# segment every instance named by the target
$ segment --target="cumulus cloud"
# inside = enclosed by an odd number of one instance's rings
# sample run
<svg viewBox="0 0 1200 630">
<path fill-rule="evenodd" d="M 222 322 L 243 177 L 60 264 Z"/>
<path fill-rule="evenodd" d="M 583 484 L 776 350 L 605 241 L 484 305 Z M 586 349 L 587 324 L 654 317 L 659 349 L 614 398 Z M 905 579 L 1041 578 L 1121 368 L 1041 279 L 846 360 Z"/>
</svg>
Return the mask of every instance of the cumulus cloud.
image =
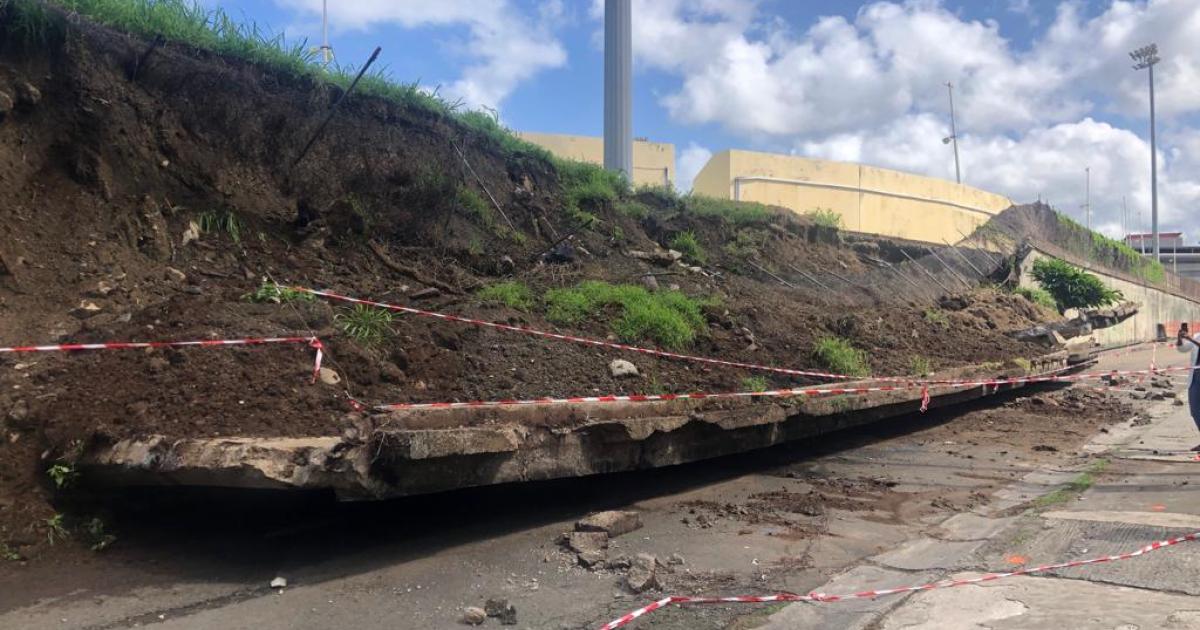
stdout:
<svg viewBox="0 0 1200 630">
<path fill-rule="evenodd" d="M 400 2 L 389 0 L 355 0 L 355 2 L 329 2 L 330 28 L 340 31 L 364 30 L 373 26 L 391 24 L 407 28 L 432 27 L 465 27 L 468 33 L 466 39 L 452 47 L 466 60 L 461 76 L 442 88 L 442 93 L 453 99 L 461 99 L 467 106 L 498 108 L 504 99 L 522 82 L 544 70 L 564 66 L 567 58 L 565 49 L 552 33 L 552 26 L 563 16 L 562 2 L 547 2 L 533 15 L 528 15 L 504 0 L 407 0 Z M 322 0 L 275 0 L 280 4 L 307 14 L 321 15 Z"/>
<path fill-rule="evenodd" d="M 679 191 L 687 192 L 691 190 L 694 178 L 712 157 L 712 151 L 694 142 L 690 142 L 688 146 L 681 151 L 677 160 L 676 179 L 676 186 Z"/>
<path fill-rule="evenodd" d="M 1200 231 L 1200 216 L 1191 211 L 1200 200 L 1200 134 L 1186 125 L 1200 108 L 1200 7 L 1190 0 L 1115 1 L 1098 13 L 1085 13 L 1080 2 L 1063 1 L 1043 30 L 1028 46 L 1014 46 L 994 20 L 968 20 L 935 0 L 878 1 L 863 5 L 852 19 L 832 15 L 793 28 L 779 23 L 752 0 L 635 0 L 634 43 L 638 65 L 678 76 L 674 88 L 660 92 L 660 103 L 677 122 L 695 125 L 716 124 L 744 139 L 743 148 L 790 146 L 799 154 L 871 163 L 953 179 L 953 152 L 940 141 L 949 133 L 946 81 L 953 80 L 965 182 L 1027 202 L 1041 196 L 1077 217 L 1084 199 L 1084 167 L 1092 168 L 1093 225 L 1115 236 L 1121 231 L 1121 197 L 1148 216 L 1150 203 L 1149 146 L 1140 135 L 1104 120 L 1137 121 L 1147 112 L 1146 72 L 1133 72 L 1127 51 L 1156 40 L 1164 58 L 1156 70 L 1158 112 L 1167 132 L 1160 139 L 1160 207 L 1163 224 L 1188 228 L 1193 241 Z M 1036 19 L 1029 2 L 1009 2 L 1009 9 Z"/>
</svg>

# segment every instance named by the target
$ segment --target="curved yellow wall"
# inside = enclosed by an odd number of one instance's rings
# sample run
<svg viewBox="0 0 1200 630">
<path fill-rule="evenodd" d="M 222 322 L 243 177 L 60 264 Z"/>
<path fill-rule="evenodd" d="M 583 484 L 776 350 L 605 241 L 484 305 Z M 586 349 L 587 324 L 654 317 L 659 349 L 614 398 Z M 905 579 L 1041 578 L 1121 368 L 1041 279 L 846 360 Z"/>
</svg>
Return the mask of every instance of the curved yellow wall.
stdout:
<svg viewBox="0 0 1200 630">
<path fill-rule="evenodd" d="M 633 149 L 633 172 L 632 180 L 635 185 L 652 185 L 656 186 L 673 185 L 675 180 L 675 162 L 674 145 L 666 143 L 658 143 L 635 139 Z M 603 138 L 596 137 L 530 132 L 515 132 L 518 137 L 546 149 L 558 157 L 596 164 L 603 164 Z"/>
<path fill-rule="evenodd" d="M 817 209 L 833 210 L 842 216 L 842 226 L 847 230 L 933 243 L 956 242 L 995 215 L 1011 206 L 1012 202 L 1005 197 L 949 181 L 864 165 L 775 154 L 731 150 L 715 155 L 695 178 L 692 191 L 697 194 L 783 206 L 802 214 Z"/>
</svg>

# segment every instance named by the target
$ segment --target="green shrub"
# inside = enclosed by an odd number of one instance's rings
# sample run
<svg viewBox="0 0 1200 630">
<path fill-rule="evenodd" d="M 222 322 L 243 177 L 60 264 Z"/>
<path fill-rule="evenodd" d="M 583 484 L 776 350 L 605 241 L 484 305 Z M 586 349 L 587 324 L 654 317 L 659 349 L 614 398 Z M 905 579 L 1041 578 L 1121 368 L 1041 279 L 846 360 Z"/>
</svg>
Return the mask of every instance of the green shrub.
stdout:
<svg viewBox="0 0 1200 630">
<path fill-rule="evenodd" d="M 610 324 L 611 329 L 625 341 L 651 340 L 664 347 L 678 349 L 690 345 L 698 334 L 704 332 L 706 322 L 703 312 L 706 302 L 695 300 L 677 291 L 660 291 L 652 293 L 640 286 L 628 285 L 613 285 L 605 282 L 587 281 L 574 288 L 555 289 L 547 292 L 544 297 L 547 308 L 546 319 L 559 324 L 576 324 L 603 311 L 607 307 L 618 307 L 621 313 Z"/>
<path fill-rule="evenodd" d="M 909 359 L 909 374 L 918 377 L 926 377 L 932 373 L 932 362 L 926 357 L 918 355 L 912 355 Z"/>
<path fill-rule="evenodd" d="M 1038 282 L 1054 299 L 1060 309 L 1103 307 L 1114 303 L 1123 298 L 1121 292 L 1106 287 L 1098 277 L 1079 268 L 1058 259 L 1040 258 L 1033 264 L 1032 275 Z"/>
<path fill-rule="evenodd" d="M 358 304 L 352 307 L 336 314 L 334 319 L 336 327 L 359 344 L 370 347 L 378 344 L 391 334 L 391 325 L 395 315 L 389 310 Z"/>
<path fill-rule="evenodd" d="M 57 489 L 65 489 L 73 485 L 78 478 L 79 474 L 74 465 L 60 462 L 52 465 L 46 470 L 47 475 L 54 484 Z"/>
<path fill-rule="evenodd" d="M 689 195 L 683 198 L 683 209 L 684 213 L 702 217 L 714 217 L 736 225 L 762 224 L 768 222 L 774 217 L 774 213 L 765 205 L 753 202 L 742 202 L 699 195 Z"/>
<path fill-rule="evenodd" d="M 483 303 L 501 304 L 517 310 L 527 311 L 533 308 L 535 301 L 533 293 L 527 285 L 518 281 L 507 281 L 484 287 L 477 292 L 477 296 Z"/>
<path fill-rule="evenodd" d="M 757 376 L 753 376 L 742 379 L 742 387 L 743 391 L 758 392 L 762 392 L 767 391 L 769 387 L 769 383 L 766 377 L 759 375 Z"/>
<path fill-rule="evenodd" d="M 1092 260 L 1104 265 L 1127 271 L 1133 275 L 1153 283 L 1161 283 L 1165 278 L 1165 269 L 1160 262 L 1144 256 L 1123 242 L 1112 239 L 1087 228 L 1065 215 L 1056 211 L 1056 215 L 1060 225 L 1066 233 L 1064 240 L 1069 245 L 1074 244 L 1073 249 L 1083 249 L 1082 253 Z"/>
<path fill-rule="evenodd" d="M 1018 287 L 1013 290 L 1013 293 L 1022 297 L 1034 303 L 1049 309 L 1058 311 L 1058 305 L 1052 295 L 1044 289 L 1038 288 Z"/>
<path fill-rule="evenodd" d="M 674 234 L 668 245 L 673 249 L 681 252 L 688 261 L 694 264 L 703 264 L 707 262 L 707 258 L 703 248 L 692 231 L 685 231 Z"/>
<path fill-rule="evenodd" d="M 931 324 L 939 326 L 944 328 L 949 326 L 949 319 L 945 312 L 936 308 L 926 308 L 923 314 L 923 317 L 925 321 Z"/>
<path fill-rule="evenodd" d="M 867 376 L 870 372 L 867 359 L 867 353 L 854 347 L 848 340 L 833 336 L 820 338 L 813 347 L 813 358 L 823 367 L 835 373 L 852 376 Z"/>
<path fill-rule="evenodd" d="M 258 288 L 254 292 L 243 294 L 242 299 L 253 303 L 273 303 L 277 304 L 295 301 L 313 301 L 316 297 L 308 292 L 299 291 L 267 281 Z"/>
<path fill-rule="evenodd" d="M 804 214 L 813 221 L 816 225 L 836 229 L 842 227 L 842 215 L 831 209 L 827 209 L 817 208 Z"/>
</svg>

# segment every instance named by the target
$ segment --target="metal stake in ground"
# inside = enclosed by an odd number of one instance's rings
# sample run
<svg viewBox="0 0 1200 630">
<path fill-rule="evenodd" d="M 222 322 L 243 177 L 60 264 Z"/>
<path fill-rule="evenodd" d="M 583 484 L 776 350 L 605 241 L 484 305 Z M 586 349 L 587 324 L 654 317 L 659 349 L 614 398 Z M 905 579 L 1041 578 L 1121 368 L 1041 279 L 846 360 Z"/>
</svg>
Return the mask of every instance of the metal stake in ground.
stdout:
<svg viewBox="0 0 1200 630">
<path fill-rule="evenodd" d="M 931 255 L 955 278 L 962 282 L 969 290 L 975 287 L 958 272 L 946 263 L 946 261 L 932 248 L 927 248 Z"/>
<path fill-rule="evenodd" d="M 899 248 L 899 251 L 911 262 L 922 271 L 936 284 L 944 291 L 948 294 L 953 292 L 943 284 L 927 269 L 911 257 L 903 248 Z"/>
<path fill-rule="evenodd" d="M 943 239 L 943 243 L 955 253 L 962 260 L 982 278 L 986 278 L 988 274 L 985 274 L 975 265 L 963 253 L 958 250 L 958 248 L 950 244 Z"/>
<path fill-rule="evenodd" d="M 381 51 L 381 47 L 377 46 L 370 57 L 357 74 L 351 83 L 347 88 L 331 106 L 329 111 L 299 155 L 292 163 L 289 170 L 294 168 L 307 154 L 315 142 L 321 135 L 340 105 L 353 90 L 366 71 L 373 63 L 377 58 Z"/>
</svg>

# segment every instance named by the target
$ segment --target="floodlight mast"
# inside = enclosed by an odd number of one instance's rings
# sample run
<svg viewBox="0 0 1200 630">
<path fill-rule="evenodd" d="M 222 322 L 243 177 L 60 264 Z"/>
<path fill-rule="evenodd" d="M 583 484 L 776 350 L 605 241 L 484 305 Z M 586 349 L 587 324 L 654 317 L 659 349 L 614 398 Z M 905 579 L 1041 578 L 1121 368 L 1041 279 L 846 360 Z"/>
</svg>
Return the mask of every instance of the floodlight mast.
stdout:
<svg viewBox="0 0 1200 630">
<path fill-rule="evenodd" d="M 1154 75 L 1153 68 L 1160 60 L 1156 44 L 1150 44 L 1130 52 L 1131 59 L 1135 62 L 1133 69 L 1138 70 L 1147 69 L 1149 80 L 1150 112 L 1151 181 L 1152 201 L 1151 215 L 1154 259 L 1161 262 L 1160 239 L 1158 217 L 1157 190 L 1157 170 L 1155 118 Z"/>
</svg>

